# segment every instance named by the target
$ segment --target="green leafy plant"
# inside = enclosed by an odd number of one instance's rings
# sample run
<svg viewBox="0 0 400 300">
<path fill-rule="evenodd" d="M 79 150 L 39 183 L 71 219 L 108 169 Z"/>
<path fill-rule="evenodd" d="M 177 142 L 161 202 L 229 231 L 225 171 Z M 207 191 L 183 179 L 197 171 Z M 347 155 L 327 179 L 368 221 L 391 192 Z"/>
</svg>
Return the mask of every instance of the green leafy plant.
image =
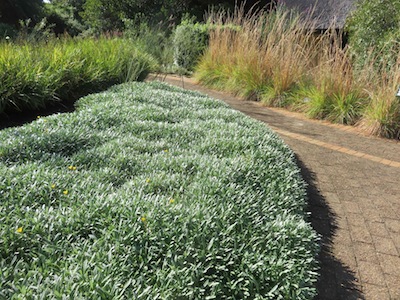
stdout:
<svg viewBox="0 0 400 300">
<path fill-rule="evenodd" d="M 70 36 L 75 36 L 82 33 L 87 29 L 83 22 L 80 12 L 83 10 L 84 1 L 80 0 L 54 0 L 49 3 L 45 3 L 45 9 L 46 17 L 49 23 L 49 24 L 53 24 L 53 32 L 58 35 L 67 34 Z"/>
<path fill-rule="evenodd" d="M 11 299 L 29 298 L 126 299 L 312 299 L 315 294 L 317 241 L 316 233 L 307 222 L 305 184 L 295 163 L 293 154 L 277 135 L 261 124 L 229 108 L 223 103 L 194 92 L 189 92 L 160 83 L 131 83 L 112 87 L 106 92 L 79 99 L 76 112 L 39 118 L 34 122 L 18 128 L 10 128 L 0 131 L 0 194 L 2 200 L 0 204 L 0 298 Z"/>
<path fill-rule="evenodd" d="M 205 24 L 198 23 L 194 23 L 194 21 L 189 19 L 190 20 L 183 20 L 181 24 L 177 26 L 174 32 L 173 38 L 174 60 L 174 64 L 178 67 L 184 70 L 192 71 L 194 67 L 197 63 L 200 57 L 208 46 L 208 41 L 209 37 L 208 26 Z"/>
<path fill-rule="evenodd" d="M 389 66 L 396 62 L 397 58 L 397 53 L 399 52 L 400 34 L 399 26 L 400 22 L 400 17 L 398 13 L 400 9 L 400 0 L 363 0 L 358 2 L 356 9 L 348 21 L 347 26 L 349 33 L 349 41 L 356 63 L 361 67 L 368 62 L 371 57 L 370 53 L 371 49 L 375 55 L 372 56 L 380 58 L 376 62 L 377 68 L 382 67 L 382 62 Z"/>
</svg>

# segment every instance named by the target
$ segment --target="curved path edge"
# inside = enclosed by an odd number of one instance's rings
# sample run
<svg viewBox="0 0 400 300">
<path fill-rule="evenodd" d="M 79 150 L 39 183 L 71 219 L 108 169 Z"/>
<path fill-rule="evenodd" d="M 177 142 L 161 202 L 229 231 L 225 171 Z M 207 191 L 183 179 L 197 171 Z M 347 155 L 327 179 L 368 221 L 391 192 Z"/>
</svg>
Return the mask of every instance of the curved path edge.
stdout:
<svg viewBox="0 0 400 300">
<path fill-rule="evenodd" d="M 147 80 L 158 80 L 187 89 L 201 92 L 225 102 L 235 109 L 265 123 L 277 133 L 295 153 L 304 178 L 308 182 L 309 208 L 312 226 L 321 236 L 322 250 L 320 254 L 321 276 L 317 286 L 319 295 L 315 299 L 327 300 L 348 299 L 363 299 L 396 300 L 400 299 L 400 142 L 367 136 L 352 127 L 331 124 L 321 121 L 310 120 L 299 114 L 277 109 L 266 108 L 255 102 L 242 100 L 229 94 L 212 90 L 199 85 L 193 79 L 184 77 L 150 75 Z"/>
</svg>

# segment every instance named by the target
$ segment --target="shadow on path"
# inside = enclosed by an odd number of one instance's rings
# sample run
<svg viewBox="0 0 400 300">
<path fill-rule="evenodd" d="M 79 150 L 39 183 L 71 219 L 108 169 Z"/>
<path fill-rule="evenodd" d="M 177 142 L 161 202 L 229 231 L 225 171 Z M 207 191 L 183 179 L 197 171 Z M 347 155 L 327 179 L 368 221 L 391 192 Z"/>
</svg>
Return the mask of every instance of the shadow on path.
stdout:
<svg viewBox="0 0 400 300">
<path fill-rule="evenodd" d="M 336 216 L 327 204 L 324 198 L 318 190 L 315 178 L 315 174 L 307 168 L 300 158 L 296 155 L 297 163 L 301 170 L 302 175 L 308 186 L 307 190 L 309 203 L 307 209 L 311 214 L 310 220 L 313 227 L 320 236 L 321 251 L 319 255 L 320 269 L 320 278 L 317 284 L 318 295 L 313 300 L 342 300 L 365 299 L 355 284 L 356 278 L 351 270 L 340 262 L 331 254 L 332 240 L 337 228 L 336 220 Z"/>
</svg>

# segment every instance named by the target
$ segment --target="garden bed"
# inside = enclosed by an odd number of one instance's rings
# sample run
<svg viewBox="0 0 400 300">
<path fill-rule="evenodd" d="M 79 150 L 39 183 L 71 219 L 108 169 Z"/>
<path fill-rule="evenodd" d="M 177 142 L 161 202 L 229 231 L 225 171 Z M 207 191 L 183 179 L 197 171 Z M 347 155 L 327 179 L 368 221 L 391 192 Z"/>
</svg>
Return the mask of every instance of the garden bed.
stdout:
<svg viewBox="0 0 400 300">
<path fill-rule="evenodd" d="M 78 101 L 75 112 L 40 118 L 30 124 L 0 131 L 0 224 L 0 298 L 109 299 L 312 299 L 316 292 L 317 267 L 316 258 L 318 250 L 317 235 L 307 220 L 305 184 L 301 177 L 292 152 L 281 139 L 264 125 L 229 108 L 223 103 L 198 93 L 185 91 L 165 84 L 154 83 L 133 83 L 116 86 L 103 93 L 88 96 Z"/>
</svg>

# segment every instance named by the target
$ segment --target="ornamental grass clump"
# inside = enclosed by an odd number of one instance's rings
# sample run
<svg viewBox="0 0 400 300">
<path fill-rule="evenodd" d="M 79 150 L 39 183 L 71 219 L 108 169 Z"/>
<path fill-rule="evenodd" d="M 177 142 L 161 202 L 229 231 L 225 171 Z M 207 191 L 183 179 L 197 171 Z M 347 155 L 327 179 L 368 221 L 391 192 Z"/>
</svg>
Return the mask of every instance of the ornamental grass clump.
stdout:
<svg viewBox="0 0 400 300">
<path fill-rule="evenodd" d="M 362 115 L 364 109 L 368 102 L 368 96 L 365 90 L 365 83 L 354 70 L 348 48 L 343 46 L 343 32 L 335 30 L 334 23 L 331 28 L 323 34 L 315 38 L 315 54 L 309 70 L 303 76 L 301 82 L 291 95 L 290 108 L 304 112 L 311 118 L 326 119 L 332 122 L 337 123 L 353 125 L 359 121 Z"/>
<path fill-rule="evenodd" d="M 363 117 L 357 124 L 368 133 L 384 137 L 400 139 L 400 97 L 396 96 L 400 88 L 400 54 L 397 52 L 393 52 L 390 58 L 396 57 L 395 63 L 391 63 L 388 59 L 377 63 L 380 55 L 376 56 L 371 53 L 368 61 L 360 72 L 366 83 L 366 91 L 368 95 L 369 102 L 364 111 Z M 377 73 L 377 64 L 380 71 Z"/>
<path fill-rule="evenodd" d="M 317 235 L 307 220 L 305 183 L 302 179 L 293 154 L 280 138 L 264 125 L 228 108 L 225 104 L 198 93 L 186 91 L 160 83 L 135 83 L 116 86 L 105 92 L 79 99 L 76 112 L 43 117 L 25 126 L 0 130 L 0 236 L 0 299 L 64 299 L 314 299 L 317 266 L 316 257 L 318 250 Z"/>
<path fill-rule="evenodd" d="M 311 31 L 305 31 L 303 23 L 308 21 L 302 21 L 299 15 L 282 8 L 268 14 L 262 11 L 246 14 L 242 8 L 237 8 L 231 15 L 220 12 L 211 14 L 208 21 L 217 28 L 210 33 L 209 49 L 204 55 L 196 69 L 196 77 L 203 83 L 226 90 L 232 91 L 242 96 L 262 101 L 269 105 L 284 106 L 282 98 L 296 86 L 309 66 L 312 58 L 315 39 Z M 232 30 L 232 26 L 239 29 Z"/>
<path fill-rule="evenodd" d="M 128 40 L 103 38 L 95 39 L 53 39 L 48 42 L 28 43 L 23 42 L 19 43 L 7 42 L 0 43 L 0 113 L 15 111 L 39 110 L 61 101 L 69 101 L 85 94 L 103 89 L 114 84 L 128 81 L 144 79 L 147 73 L 155 67 L 155 61 L 151 56 L 139 51 L 135 44 Z"/>
<path fill-rule="evenodd" d="M 376 19 L 376 15 L 369 14 L 365 25 L 353 27 L 357 23 L 350 23 L 350 29 L 354 31 L 348 45 L 343 40 L 344 34 L 334 22 L 324 33 L 316 34 L 316 22 L 311 20 L 311 15 L 302 15 L 279 6 L 275 10 L 267 13 L 262 11 L 245 14 L 242 8 L 237 8 L 231 15 L 220 12 L 210 14 L 209 21 L 216 28 L 210 33 L 209 46 L 196 67 L 195 75 L 199 82 L 212 87 L 234 93 L 245 98 L 259 101 L 268 106 L 277 106 L 303 112 L 310 117 L 348 125 L 357 125 L 369 133 L 383 137 L 400 138 L 399 120 L 400 102 L 395 96 L 399 86 L 398 32 L 387 34 L 388 42 L 374 48 L 362 48 L 363 40 L 356 37 L 366 36 L 373 26 L 366 26 Z M 379 8 L 379 3 L 374 3 L 372 9 Z M 232 30 L 227 25 L 235 26 L 236 30 Z M 356 16 L 355 20 L 359 21 L 363 19 Z"/>
</svg>

